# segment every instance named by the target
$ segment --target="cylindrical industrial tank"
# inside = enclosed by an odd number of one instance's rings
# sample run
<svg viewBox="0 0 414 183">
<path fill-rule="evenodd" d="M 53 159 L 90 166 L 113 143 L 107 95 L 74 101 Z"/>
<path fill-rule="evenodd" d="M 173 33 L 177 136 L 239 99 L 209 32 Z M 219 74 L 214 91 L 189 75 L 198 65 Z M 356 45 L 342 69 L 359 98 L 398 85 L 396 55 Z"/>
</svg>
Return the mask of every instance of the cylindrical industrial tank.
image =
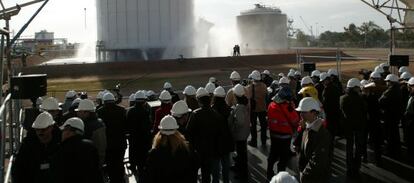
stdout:
<svg viewBox="0 0 414 183">
<path fill-rule="evenodd" d="M 189 49 L 193 47 L 194 13 L 194 7 L 193 0 L 96 0 L 97 10 L 97 23 L 98 41 L 102 50 L 106 51 L 105 55 L 111 54 L 110 59 L 114 59 L 114 54 L 117 60 L 126 60 L 121 57 L 151 57 L 148 59 L 158 59 L 163 57 L 167 54 L 170 54 L 177 59 L 179 53 L 189 57 Z"/>
<path fill-rule="evenodd" d="M 273 49 L 284 49 L 288 48 L 287 31 L 288 33 L 287 22 L 287 18 L 286 14 L 283 14 L 279 8 L 268 7 L 258 4 L 257 3 L 255 8 L 241 13 L 237 18 L 237 22 L 241 44 L 248 49 L 262 49 L 266 50 Z"/>
</svg>

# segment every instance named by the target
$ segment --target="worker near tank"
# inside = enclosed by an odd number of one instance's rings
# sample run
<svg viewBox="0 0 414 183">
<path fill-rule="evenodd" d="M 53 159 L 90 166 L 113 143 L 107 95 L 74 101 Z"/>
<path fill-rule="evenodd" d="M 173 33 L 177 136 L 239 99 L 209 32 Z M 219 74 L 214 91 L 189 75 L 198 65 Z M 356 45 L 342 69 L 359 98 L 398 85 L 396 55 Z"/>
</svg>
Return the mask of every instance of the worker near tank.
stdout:
<svg viewBox="0 0 414 183">
<path fill-rule="evenodd" d="M 233 93 L 233 90 L 228 90 L 227 94 L 226 95 L 225 100 L 228 106 L 235 106 L 237 104 L 236 97 Z M 230 75 L 229 79 L 231 80 L 231 86 L 233 87 L 238 84 L 240 84 L 241 80 L 241 76 L 240 75 L 237 71 L 233 71 Z"/>
<path fill-rule="evenodd" d="M 188 123 L 187 128 L 186 138 L 199 154 L 201 159 L 201 166 L 202 182 L 205 183 L 210 182 L 211 178 L 213 183 L 218 183 L 220 178 L 219 167 L 219 163 L 220 159 L 224 154 L 223 144 L 224 131 L 222 125 L 223 125 L 222 118 L 219 114 L 212 109 L 210 105 L 210 99 L 209 94 L 205 88 L 199 88 L 196 93 L 196 96 L 199 103 L 200 108 L 193 112 Z"/>
<path fill-rule="evenodd" d="M 62 112 L 63 114 L 67 112 L 75 99 L 77 98 L 77 92 L 73 90 L 68 90 L 70 91 L 67 91 L 65 95 L 65 99 L 63 104 L 61 108 L 62 108 Z"/>
<path fill-rule="evenodd" d="M 171 110 L 171 114 L 175 119 L 176 120 L 179 127 L 177 130 L 182 134 L 185 135 L 186 133 L 186 127 L 190 116 L 192 111 L 188 106 L 185 101 L 181 100 L 174 104 Z"/>
<path fill-rule="evenodd" d="M 262 147 L 266 147 L 267 135 L 267 126 L 266 113 L 267 107 L 265 101 L 267 94 L 267 88 L 265 84 L 261 80 L 260 71 L 253 71 L 252 76 L 253 82 L 246 87 L 247 92 L 246 95 L 250 99 L 251 121 L 251 140 L 248 144 L 253 147 L 257 147 L 257 118 L 259 119 L 260 127 L 260 131 L 261 143 Z"/>
<path fill-rule="evenodd" d="M 161 105 L 155 112 L 155 117 L 152 129 L 153 132 L 151 133 L 155 134 L 158 133 L 158 127 L 162 118 L 167 115 L 169 115 L 172 108 L 172 96 L 171 96 L 169 91 L 165 90 L 163 90 L 160 95 L 159 98 L 160 102 L 161 100 Z"/>
<path fill-rule="evenodd" d="M 270 87 L 271 83 L 272 85 L 273 79 L 273 77 L 272 79 L 271 74 L 269 70 L 265 70 L 261 73 L 262 77 L 262 80 L 264 84 L 268 87 Z"/>
<path fill-rule="evenodd" d="M 187 86 L 186 86 L 183 92 L 184 96 L 184 100 L 189 108 L 193 111 L 199 108 L 198 103 L 196 97 L 196 90 L 193 86 L 189 85 Z"/>
<path fill-rule="evenodd" d="M 99 109 L 96 112 L 98 116 L 102 120 L 106 127 L 106 140 L 107 144 L 106 153 L 106 161 L 108 175 L 111 183 L 121 183 L 125 182 L 125 173 L 123 163 L 126 147 L 127 149 L 126 134 L 126 110 L 122 107 L 116 104 L 115 97 L 112 93 L 106 93 L 103 97 L 103 106 Z"/>
<path fill-rule="evenodd" d="M 383 112 L 384 121 L 385 129 L 387 129 L 386 133 L 386 139 L 388 143 L 387 149 L 390 157 L 397 158 L 400 156 L 401 150 L 401 146 L 399 128 L 399 123 L 401 119 L 403 112 L 402 105 L 403 107 L 402 100 L 401 89 L 400 89 L 398 76 L 393 74 L 389 74 L 385 80 L 388 88 L 382 95 L 379 100 L 380 107 Z"/>
<path fill-rule="evenodd" d="M 79 106 L 75 111 L 76 111 L 77 117 L 81 118 L 84 124 L 84 137 L 87 139 L 91 140 L 98 150 L 99 160 L 101 166 L 103 166 L 105 159 L 107 145 L 106 130 L 105 124 L 102 121 L 97 115 L 95 111 L 96 110 L 95 105 L 92 100 L 86 99 L 84 99 L 80 101 Z"/>
<path fill-rule="evenodd" d="M 135 93 L 135 106 L 128 108 L 126 116 L 127 124 L 127 130 L 129 145 L 129 161 L 131 166 L 129 167 L 135 176 L 136 180 L 142 181 L 143 179 L 145 163 L 148 153 L 151 148 L 151 143 L 152 137 L 151 133 L 152 125 L 150 118 L 151 113 L 146 100 L 147 98 L 144 91 L 140 90 Z"/>
<path fill-rule="evenodd" d="M 179 97 L 173 90 L 173 85 L 172 87 L 171 83 L 167 82 L 165 82 L 163 87 L 164 89 L 165 90 L 169 92 L 171 96 L 171 100 L 172 104 L 173 104 L 181 99 Z"/>
<path fill-rule="evenodd" d="M 178 130 L 179 127 L 174 117 L 167 115 L 161 121 L 159 128 L 159 132 L 155 135 L 151 150 L 150 150 L 146 164 L 145 175 L 145 182 L 148 183 L 174 182 L 185 183 L 197 183 L 197 178 L 199 166 L 199 159 L 184 137 Z"/>
<path fill-rule="evenodd" d="M 294 110 L 295 108 L 294 102 L 292 101 L 292 97 L 290 89 L 286 87 L 280 90 L 273 99 L 268 108 L 267 116 L 271 142 L 271 149 L 268 158 L 267 177 L 269 181 L 274 175 L 274 165 L 278 160 L 277 169 L 278 172 L 286 170 L 287 163 L 290 158 L 291 152 L 291 143 L 292 137 L 294 133 L 298 126 L 299 118 L 298 113 Z"/>
<path fill-rule="evenodd" d="M 47 112 L 43 112 L 37 116 L 33 124 L 32 123 L 32 128 L 35 130 L 36 136 L 28 136 L 24 138 L 12 167 L 12 181 L 18 183 L 52 183 L 52 174 L 50 168 L 51 161 L 53 156 L 58 149 L 61 137 L 61 133 L 59 129 L 55 124 L 52 115 Z"/>
<path fill-rule="evenodd" d="M 409 87 L 410 93 L 410 97 L 407 103 L 407 107 L 405 110 L 404 117 L 406 120 L 406 129 L 408 133 L 407 136 L 406 142 L 408 150 L 408 154 L 414 154 L 414 133 L 413 135 L 414 129 L 414 78 L 410 78 L 410 79 L 407 83 L 407 84 Z M 414 158 L 411 156 L 408 157 L 412 160 L 410 161 L 414 161 Z"/>
<path fill-rule="evenodd" d="M 247 140 L 250 133 L 250 112 L 248 104 L 248 99 L 245 92 L 245 87 L 239 84 L 238 84 L 232 88 L 233 92 L 236 97 L 237 104 L 234 106 L 232 106 L 232 110 L 228 119 L 229 126 L 233 139 L 235 143 L 235 148 L 237 155 L 234 159 L 235 159 L 235 163 L 232 169 L 234 170 L 238 178 L 242 180 L 247 181 L 249 173 L 248 172 L 248 168 L 247 145 Z"/>
<path fill-rule="evenodd" d="M 303 183 L 314 182 L 329 182 L 330 174 L 330 165 L 331 159 L 330 154 L 331 144 L 329 131 L 323 127 L 322 121 L 319 117 L 319 113 L 321 110 L 320 105 L 318 101 L 311 97 L 304 97 L 300 102 L 296 109 L 300 114 L 305 124 L 305 130 L 304 130 L 300 149 L 299 158 L 300 181 Z"/>
<path fill-rule="evenodd" d="M 221 140 L 223 145 L 224 155 L 221 157 L 220 162 L 222 173 L 222 179 L 224 183 L 229 183 L 230 160 L 230 153 L 234 151 L 234 143 L 228 123 L 228 118 L 230 114 L 231 108 L 226 104 L 225 99 L 226 93 L 223 87 L 219 86 L 214 91 L 214 95 L 212 101 L 212 109 L 218 113 L 223 118 L 222 123 L 222 127 L 224 131 L 224 135 Z"/>
<path fill-rule="evenodd" d="M 66 183 L 71 183 L 75 182 L 80 183 L 103 183 L 103 177 L 99 159 L 98 150 L 92 141 L 84 138 L 85 128 L 83 121 L 79 118 L 75 117 L 69 119 L 61 126 L 62 132 L 62 142 L 54 158 L 51 168 L 53 172 L 53 182 Z"/>
<path fill-rule="evenodd" d="M 319 79 L 321 84 L 323 85 L 322 98 L 320 98 L 321 103 L 323 104 L 324 110 L 326 117 L 326 124 L 332 138 L 332 144 L 334 139 L 339 133 L 338 133 L 340 126 L 340 117 L 341 113 L 340 108 L 340 100 L 341 94 L 340 92 L 332 82 L 330 78 L 329 74 L 323 72 L 322 74 L 321 72 Z"/>
<path fill-rule="evenodd" d="M 359 79 L 355 78 L 351 78 L 347 83 L 347 91 L 345 95 L 341 96 L 340 101 L 340 106 L 343 118 L 342 121 L 345 133 L 346 141 L 346 155 L 347 175 L 351 177 L 358 177 L 360 173 L 360 170 L 363 153 L 363 148 L 367 142 L 367 140 L 364 135 L 367 127 L 367 105 L 363 99 L 361 95 L 361 84 Z"/>
</svg>

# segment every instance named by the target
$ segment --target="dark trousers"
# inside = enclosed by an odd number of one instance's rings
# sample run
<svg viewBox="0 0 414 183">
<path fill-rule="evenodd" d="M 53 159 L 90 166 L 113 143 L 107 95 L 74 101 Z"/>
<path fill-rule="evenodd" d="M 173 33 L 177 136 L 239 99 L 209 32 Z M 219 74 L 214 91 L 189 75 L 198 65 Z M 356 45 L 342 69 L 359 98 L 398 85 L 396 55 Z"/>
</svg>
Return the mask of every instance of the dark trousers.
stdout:
<svg viewBox="0 0 414 183">
<path fill-rule="evenodd" d="M 107 151 L 106 156 L 107 170 L 108 176 L 110 180 L 110 183 L 123 183 L 125 182 L 125 178 L 124 161 L 123 163 L 125 153 L 125 149 L 121 148 L 120 149 L 108 150 Z"/>
<path fill-rule="evenodd" d="M 223 181 L 223 183 L 229 183 L 229 179 L 230 163 L 230 153 L 226 153 L 225 155 L 221 157 L 220 161 L 222 177 Z"/>
<path fill-rule="evenodd" d="M 363 152 L 364 143 L 366 143 L 364 132 L 363 130 L 357 131 L 352 130 L 354 131 L 348 131 L 345 133 L 346 139 L 346 157 L 347 171 L 351 173 L 358 173 L 361 165 L 361 160 L 363 153 Z M 354 147 L 355 144 L 355 149 Z"/>
<path fill-rule="evenodd" d="M 217 159 L 211 158 L 202 158 L 201 163 L 201 167 L 202 183 L 219 183 L 220 179 L 220 160 L 218 157 Z M 212 180 L 211 178 L 212 176 Z"/>
<path fill-rule="evenodd" d="M 268 159 L 267 176 L 268 180 L 272 180 L 271 179 L 274 175 L 273 167 L 277 160 L 278 161 L 279 161 L 277 165 L 277 170 L 278 172 L 283 171 L 285 171 L 291 152 L 290 148 L 291 142 L 291 138 L 284 139 L 280 138 L 272 137 L 271 135 L 271 147 Z"/>
<path fill-rule="evenodd" d="M 394 158 L 398 158 L 400 156 L 401 150 L 401 145 L 399 129 L 398 122 L 396 121 L 387 121 L 389 120 L 385 121 L 385 128 L 387 135 L 387 139 L 386 139 L 388 143 L 387 148 L 387 150 L 390 156 Z"/>
<path fill-rule="evenodd" d="M 369 142 L 371 142 L 373 143 L 375 156 L 376 163 L 378 163 L 381 161 L 382 153 L 382 146 L 384 141 L 383 134 L 383 130 L 379 119 L 371 119 L 373 120 L 368 120 L 368 126 L 367 131 L 368 129 Z M 366 151 L 366 147 L 364 150 Z"/>
<path fill-rule="evenodd" d="M 237 156 L 235 160 L 235 165 L 237 172 L 241 178 L 246 178 L 248 177 L 248 167 L 247 148 L 247 141 L 236 141 L 235 143 Z"/>
<path fill-rule="evenodd" d="M 267 136 L 267 127 L 266 112 L 252 112 L 251 115 L 251 128 L 250 126 L 251 134 L 251 141 L 255 144 L 257 144 L 257 118 L 259 118 L 260 126 L 260 133 L 262 145 L 264 145 L 266 144 Z"/>
</svg>

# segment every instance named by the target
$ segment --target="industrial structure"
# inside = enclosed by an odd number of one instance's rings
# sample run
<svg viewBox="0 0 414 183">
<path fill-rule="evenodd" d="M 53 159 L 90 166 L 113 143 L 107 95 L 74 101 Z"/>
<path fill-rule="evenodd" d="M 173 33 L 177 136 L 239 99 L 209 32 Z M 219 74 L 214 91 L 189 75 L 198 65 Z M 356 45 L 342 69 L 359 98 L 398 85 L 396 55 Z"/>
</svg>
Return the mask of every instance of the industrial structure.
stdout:
<svg viewBox="0 0 414 183">
<path fill-rule="evenodd" d="M 279 49 L 284 49 L 288 48 L 288 38 L 287 15 L 282 13 L 282 11 L 278 8 L 273 7 L 269 7 L 259 4 L 255 4 L 256 8 L 242 12 L 237 18 L 237 23 L 241 44 L 246 49 L 262 50 Z"/>
<path fill-rule="evenodd" d="M 125 0 L 121 1 L 103 0 L 97 0 L 97 28 L 98 36 L 96 57 L 98 62 L 103 61 L 149 60 L 167 58 L 176 58 L 180 55 L 187 57 L 192 57 L 194 30 L 194 7 L 193 0 Z"/>
</svg>

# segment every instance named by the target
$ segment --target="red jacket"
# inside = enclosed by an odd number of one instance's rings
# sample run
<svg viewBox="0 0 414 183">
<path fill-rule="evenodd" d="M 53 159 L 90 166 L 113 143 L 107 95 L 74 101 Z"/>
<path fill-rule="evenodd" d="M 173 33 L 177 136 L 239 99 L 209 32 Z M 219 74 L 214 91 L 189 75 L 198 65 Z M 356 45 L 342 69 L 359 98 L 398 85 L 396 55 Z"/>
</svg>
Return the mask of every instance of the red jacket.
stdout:
<svg viewBox="0 0 414 183">
<path fill-rule="evenodd" d="M 169 114 L 172 108 L 172 104 L 170 103 L 162 103 L 160 107 L 155 112 L 155 116 L 153 129 L 153 133 L 155 134 L 159 131 L 158 127 L 160 124 L 161 119 L 165 116 Z"/>
<path fill-rule="evenodd" d="M 294 104 L 292 103 L 285 102 L 281 103 L 277 103 L 273 101 L 269 104 L 267 118 L 268 116 L 268 125 L 270 132 L 281 134 L 292 135 L 293 133 L 293 129 L 295 129 L 298 127 L 299 117 L 298 113 L 294 110 L 295 108 Z"/>
</svg>

